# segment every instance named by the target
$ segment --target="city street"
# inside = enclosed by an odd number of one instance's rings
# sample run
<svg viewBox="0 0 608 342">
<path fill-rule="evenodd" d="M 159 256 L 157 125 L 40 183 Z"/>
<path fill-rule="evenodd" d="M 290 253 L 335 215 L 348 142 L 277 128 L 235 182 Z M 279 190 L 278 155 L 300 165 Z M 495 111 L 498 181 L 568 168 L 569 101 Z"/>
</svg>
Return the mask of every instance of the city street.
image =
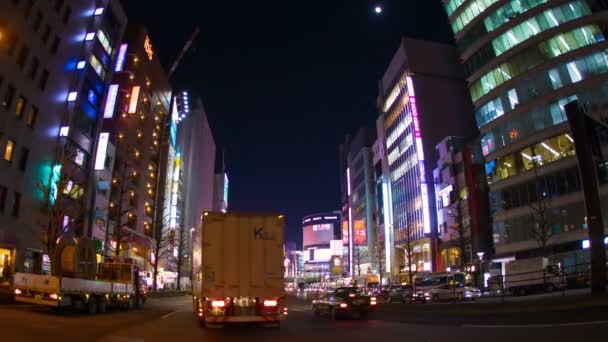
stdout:
<svg viewBox="0 0 608 342">
<path fill-rule="evenodd" d="M 143 310 L 127 312 L 114 310 L 103 315 L 91 316 L 73 312 L 58 313 L 29 306 L 0 306 L 0 330 L 4 339 L 18 341 L 82 341 L 86 340 L 93 341 L 241 341 L 253 339 L 263 341 L 296 341 L 325 340 L 339 338 L 344 341 L 385 341 L 405 338 L 409 341 L 476 341 L 480 340 L 501 341 L 551 341 L 576 340 L 583 336 L 589 341 L 604 341 L 608 333 L 608 314 L 604 307 L 594 310 L 585 309 L 551 313 L 527 313 L 505 312 L 489 315 L 473 312 L 465 313 L 457 320 L 453 310 L 442 310 L 448 305 L 425 306 L 426 310 L 415 306 L 394 304 L 383 306 L 366 321 L 332 321 L 326 318 L 314 319 L 306 303 L 294 299 L 290 304 L 290 318 L 278 329 L 247 326 L 230 327 L 222 329 L 202 329 L 192 316 L 190 297 L 172 298 L 152 299 Z"/>
</svg>

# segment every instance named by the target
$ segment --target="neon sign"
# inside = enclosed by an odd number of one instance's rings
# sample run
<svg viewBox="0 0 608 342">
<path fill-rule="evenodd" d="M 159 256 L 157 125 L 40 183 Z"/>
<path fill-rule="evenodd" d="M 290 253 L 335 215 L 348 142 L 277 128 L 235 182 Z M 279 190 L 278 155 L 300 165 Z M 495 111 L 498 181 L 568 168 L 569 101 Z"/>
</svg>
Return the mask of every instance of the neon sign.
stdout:
<svg viewBox="0 0 608 342">
<path fill-rule="evenodd" d="M 122 44 L 119 49 L 116 61 L 115 72 L 122 72 L 123 70 L 124 65 L 126 57 L 127 47 L 128 49 L 128 44 Z"/>
<path fill-rule="evenodd" d="M 132 91 L 129 108 L 129 113 L 134 114 L 132 113 L 136 113 L 137 109 L 138 99 L 140 91 L 140 86 L 134 86 L 132 90 Z"/>
<path fill-rule="evenodd" d="M 95 164 L 95 170 L 104 170 L 108 144 L 109 137 L 109 133 L 100 133 L 99 138 L 98 146 L 96 155 Z"/>
<path fill-rule="evenodd" d="M 109 88 L 104 111 L 104 118 L 108 119 L 113 117 L 118 90 L 119 86 L 116 84 L 112 84 Z"/>
<path fill-rule="evenodd" d="M 144 48 L 147 55 L 150 61 L 153 59 L 154 54 L 150 40 L 148 35 L 146 35 L 144 43 Z"/>
</svg>

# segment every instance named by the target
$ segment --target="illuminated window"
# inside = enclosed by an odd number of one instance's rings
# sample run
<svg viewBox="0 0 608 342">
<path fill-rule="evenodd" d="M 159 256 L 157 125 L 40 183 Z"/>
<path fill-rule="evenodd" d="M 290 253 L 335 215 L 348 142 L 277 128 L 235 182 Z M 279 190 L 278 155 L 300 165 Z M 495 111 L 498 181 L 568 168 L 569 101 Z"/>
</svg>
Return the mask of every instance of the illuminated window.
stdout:
<svg viewBox="0 0 608 342">
<path fill-rule="evenodd" d="M 104 66 L 94 54 L 91 54 L 90 61 L 91 66 L 102 80 L 105 80 L 106 72 Z"/>
<path fill-rule="evenodd" d="M 98 32 L 97 37 L 99 42 L 100 42 L 107 54 L 111 56 L 113 51 L 110 41 L 104 31 L 100 29 Z"/>
<path fill-rule="evenodd" d="M 21 119 L 23 115 L 27 100 L 22 96 L 20 96 L 17 101 L 16 104 L 15 110 L 16 116 L 19 119 Z"/>
<path fill-rule="evenodd" d="M 26 119 L 26 125 L 31 128 L 34 128 L 37 118 L 38 112 L 38 108 L 35 106 L 31 106 Z"/>
<path fill-rule="evenodd" d="M 13 157 L 14 147 L 15 144 L 13 140 L 10 139 L 8 140 L 7 141 L 4 156 L 4 160 L 10 162 L 11 162 Z"/>
</svg>

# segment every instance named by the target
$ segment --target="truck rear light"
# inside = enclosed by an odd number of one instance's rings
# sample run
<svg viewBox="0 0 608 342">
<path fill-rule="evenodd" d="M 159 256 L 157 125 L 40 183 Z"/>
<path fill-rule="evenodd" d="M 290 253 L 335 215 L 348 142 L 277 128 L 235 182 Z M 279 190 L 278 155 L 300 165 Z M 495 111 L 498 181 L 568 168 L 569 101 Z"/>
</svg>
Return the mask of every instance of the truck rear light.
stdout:
<svg viewBox="0 0 608 342">
<path fill-rule="evenodd" d="M 349 296 L 350 298 L 354 298 L 355 296 L 355 294 L 354 293 L 350 293 Z"/>
<path fill-rule="evenodd" d="M 375 297 L 371 297 L 370 299 L 371 301 L 375 301 L 378 299 Z"/>
<path fill-rule="evenodd" d="M 211 306 L 214 308 L 221 308 L 225 307 L 225 301 L 223 300 L 214 300 L 211 302 Z"/>
<path fill-rule="evenodd" d="M 22 293 L 23 292 L 19 289 L 15 289 L 14 292 L 15 295 L 21 295 Z"/>
<path fill-rule="evenodd" d="M 370 305 L 374 306 L 378 304 L 377 303 L 375 300 L 371 300 L 373 301 L 370 301 Z"/>
<path fill-rule="evenodd" d="M 348 306 L 348 304 L 346 303 L 340 303 L 339 306 L 341 308 L 347 308 Z"/>
<path fill-rule="evenodd" d="M 278 304 L 277 300 L 264 300 L 263 305 L 266 307 L 276 307 Z"/>
<path fill-rule="evenodd" d="M 50 294 L 49 297 L 53 300 L 57 300 L 59 298 L 57 294 L 53 293 L 54 294 Z"/>
</svg>

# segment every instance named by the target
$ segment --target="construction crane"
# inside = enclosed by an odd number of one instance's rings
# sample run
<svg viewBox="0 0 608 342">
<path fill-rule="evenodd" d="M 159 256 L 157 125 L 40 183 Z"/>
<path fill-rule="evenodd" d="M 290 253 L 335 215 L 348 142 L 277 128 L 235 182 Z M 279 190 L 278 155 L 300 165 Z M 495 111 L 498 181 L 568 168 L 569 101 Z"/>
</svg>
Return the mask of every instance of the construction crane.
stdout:
<svg viewBox="0 0 608 342">
<path fill-rule="evenodd" d="M 183 58 L 191 47 L 194 42 L 198 36 L 200 32 L 200 31 L 199 27 L 196 27 L 191 37 L 186 43 L 179 55 L 171 67 L 168 74 L 168 78 L 170 79 L 181 62 Z"/>
</svg>

